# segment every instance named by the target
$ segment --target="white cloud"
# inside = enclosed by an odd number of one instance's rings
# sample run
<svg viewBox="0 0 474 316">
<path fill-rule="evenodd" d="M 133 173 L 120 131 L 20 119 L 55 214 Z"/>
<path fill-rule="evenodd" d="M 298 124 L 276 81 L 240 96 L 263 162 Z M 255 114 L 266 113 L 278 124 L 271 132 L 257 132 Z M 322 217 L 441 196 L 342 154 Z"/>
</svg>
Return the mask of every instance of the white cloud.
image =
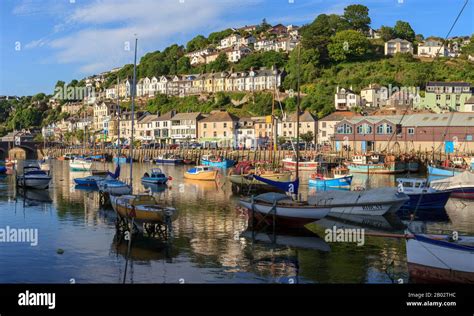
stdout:
<svg viewBox="0 0 474 316">
<path fill-rule="evenodd" d="M 147 0 L 128 1 L 124 0 L 102 0 L 93 2 L 84 6 L 78 6 L 72 13 L 65 17 L 64 23 L 55 29 L 74 29 L 66 35 L 50 41 L 49 45 L 58 52 L 54 59 L 60 63 L 76 63 L 80 65 L 80 71 L 86 73 L 99 72 L 126 63 L 131 63 L 133 56 L 133 44 L 130 51 L 124 50 L 124 41 L 132 41 L 136 33 L 139 39 L 139 52 L 144 52 L 162 47 L 166 43 L 171 41 L 176 42 L 173 37 L 193 34 L 198 29 L 207 29 L 214 30 L 230 23 L 224 17 L 228 10 L 236 10 L 240 6 L 258 4 L 260 0 L 241 0 L 237 6 L 233 0 L 218 1 L 212 0 L 185 0 L 183 4 L 176 0 L 165 0 L 161 1 Z"/>
</svg>

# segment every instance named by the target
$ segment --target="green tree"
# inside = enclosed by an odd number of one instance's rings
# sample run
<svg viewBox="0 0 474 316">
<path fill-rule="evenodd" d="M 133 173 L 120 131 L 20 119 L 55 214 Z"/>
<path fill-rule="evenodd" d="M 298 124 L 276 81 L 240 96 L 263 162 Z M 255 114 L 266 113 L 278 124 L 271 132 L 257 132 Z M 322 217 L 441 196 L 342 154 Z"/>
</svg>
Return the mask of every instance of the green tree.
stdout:
<svg viewBox="0 0 474 316">
<path fill-rule="evenodd" d="M 364 35 L 358 31 L 352 30 L 348 30 L 339 32 L 331 38 L 331 42 L 328 46 L 329 55 L 331 59 L 337 62 L 352 60 L 363 57 L 368 53 L 369 47 L 369 42 L 365 35 Z"/>
<path fill-rule="evenodd" d="M 312 131 L 308 131 L 307 133 L 300 134 L 300 139 L 306 144 L 313 142 L 314 138 L 314 135 Z"/>
<path fill-rule="evenodd" d="M 343 17 L 349 24 L 352 29 L 365 33 L 368 32 L 371 21 L 369 14 L 369 9 L 363 5 L 358 4 L 354 5 L 350 5 L 345 8 Z"/>
<path fill-rule="evenodd" d="M 267 22 L 266 18 L 264 18 L 261 23 L 257 26 L 256 30 L 257 34 L 259 34 L 268 31 L 272 26 L 268 23 Z"/>
<path fill-rule="evenodd" d="M 222 52 L 221 52 L 216 59 L 212 62 L 208 64 L 208 71 L 220 72 L 228 69 L 230 65 L 228 61 L 226 53 Z"/>
<path fill-rule="evenodd" d="M 394 32 L 396 37 L 399 38 L 404 39 L 408 41 L 413 42 L 415 38 L 415 33 L 414 31 L 408 22 L 400 21 L 401 20 L 397 21 L 394 27 Z"/>
<path fill-rule="evenodd" d="M 191 68 L 190 60 L 188 57 L 184 56 L 177 61 L 177 65 L 178 73 L 181 74 L 188 74 L 190 71 L 192 67 Z"/>
<path fill-rule="evenodd" d="M 198 35 L 195 37 L 187 43 L 186 48 L 187 52 L 191 52 L 203 49 L 209 45 L 209 42 L 207 38 L 202 35 Z"/>
<path fill-rule="evenodd" d="M 231 29 L 227 29 L 225 30 L 211 33 L 208 38 L 209 43 L 214 44 L 219 44 L 222 39 L 226 37 L 231 35 L 234 31 Z"/>
<path fill-rule="evenodd" d="M 382 40 L 385 42 L 395 38 L 395 32 L 393 28 L 388 26 L 381 26 L 380 31 L 379 29 L 379 34 Z"/>
</svg>

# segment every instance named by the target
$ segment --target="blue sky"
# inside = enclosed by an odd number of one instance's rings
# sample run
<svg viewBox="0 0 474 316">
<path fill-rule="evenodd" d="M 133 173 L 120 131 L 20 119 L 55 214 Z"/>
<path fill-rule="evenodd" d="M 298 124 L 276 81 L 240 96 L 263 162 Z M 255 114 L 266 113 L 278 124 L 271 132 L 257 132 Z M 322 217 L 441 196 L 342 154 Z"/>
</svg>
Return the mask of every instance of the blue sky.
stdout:
<svg viewBox="0 0 474 316">
<path fill-rule="evenodd" d="M 373 29 L 385 25 L 393 26 L 397 20 L 408 21 L 417 33 L 444 37 L 465 0 L 255 0 L 62 0 L 0 0 L 0 95 L 31 95 L 40 92 L 51 93 L 57 80 L 69 81 L 107 70 L 133 61 L 133 48 L 129 51 L 125 50 L 126 41 L 132 41 L 135 33 L 139 38 L 139 57 L 149 51 L 160 50 L 173 43 L 184 44 L 197 34 L 207 35 L 211 32 L 227 28 L 260 23 L 264 17 L 272 24 L 280 23 L 301 25 L 310 22 L 321 13 L 333 13 L 342 14 L 345 6 L 356 3 L 369 6 Z M 471 0 L 451 35 L 471 35 L 474 31 L 473 4 Z"/>
</svg>

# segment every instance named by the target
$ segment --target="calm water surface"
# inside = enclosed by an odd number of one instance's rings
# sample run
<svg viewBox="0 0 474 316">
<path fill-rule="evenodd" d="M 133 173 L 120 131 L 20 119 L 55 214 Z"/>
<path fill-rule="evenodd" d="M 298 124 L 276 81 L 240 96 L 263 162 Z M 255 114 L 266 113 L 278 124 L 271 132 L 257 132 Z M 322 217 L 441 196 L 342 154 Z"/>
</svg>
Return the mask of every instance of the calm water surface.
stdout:
<svg viewBox="0 0 474 316">
<path fill-rule="evenodd" d="M 185 166 L 163 166 L 165 173 L 173 177 L 167 189 L 154 195 L 179 210 L 179 217 L 173 224 L 174 238 L 166 243 L 150 238 L 139 238 L 133 243 L 126 279 L 127 283 L 379 283 L 388 283 L 401 278 L 408 282 L 404 241 L 396 239 L 366 237 L 365 245 L 359 247 L 353 243 L 324 243 L 324 230 L 329 227 L 356 227 L 376 231 L 403 232 L 404 225 L 397 217 L 379 218 L 368 221 L 362 218 L 327 218 L 308 226 L 305 232 L 278 233 L 275 243 L 266 235 L 260 234 L 253 240 L 247 230 L 247 213 L 238 207 L 229 185 L 222 176 L 220 184 L 183 180 Z M 69 283 L 72 278 L 77 283 L 119 283 L 123 281 L 128 244 L 116 241 L 115 214 L 112 209 L 100 209 L 98 193 L 75 189 L 73 179 L 87 174 L 69 171 L 68 162 L 52 161 L 53 183 L 48 191 L 17 192 L 12 174 L 0 179 L 0 228 L 38 228 L 38 245 L 33 247 L 25 243 L 0 243 L 0 283 Z M 434 220 L 414 222 L 417 226 L 429 232 L 456 230 L 462 233 L 474 233 L 474 203 L 450 199 L 445 214 Z M 134 192 L 146 191 L 139 179 L 143 173 L 151 168 L 151 164 L 134 164 Z M 374 187 L 395 184 L 394 176 L 371 176 L 370 185 Z M 355 185 L 366 183 L 365 174 L 354 178 Z M 316 193 L 303 185 L 303 196 Z M 122 173 L 125 178 L 129 177 L 128 165 L 124 165 Z M 64 250 L 64 254 L 58 254 L 58 249 Z"/>
</svg>

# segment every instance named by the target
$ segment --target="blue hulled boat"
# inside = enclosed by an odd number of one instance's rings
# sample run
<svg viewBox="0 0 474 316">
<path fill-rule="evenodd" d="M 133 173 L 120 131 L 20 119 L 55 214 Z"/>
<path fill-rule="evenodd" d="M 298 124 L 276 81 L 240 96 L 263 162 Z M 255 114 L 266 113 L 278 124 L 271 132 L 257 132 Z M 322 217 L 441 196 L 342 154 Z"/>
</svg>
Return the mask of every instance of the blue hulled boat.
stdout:
<svg viewBox="0 0 474 316">
<path fill-rule="evenodd" d="M 0 166 L 0 174 L 5 174 L 7 170 L 8 169 L 4 166 Z"/>
<path fill-rule="evenodd" d="M 408 195 L 410 199 L 402 206 L 401 210 L 422 210 L 429 211 L 443 210 L 451 194 L 451 190 L 438 190 L 430 187 L 427 183 L 427 179 L 419 178 L 397 178 L 399 191 Z"/>
<path fill-rule="evenodd" d="M 434 166 L 428 166 L 428 173 L 429 175 L 442 176 L 448 177 L 450 176 L 454 176 L 462 173 L 465 170 L 459 170 L 455 168 L 438 167 Z"/>
<path fill-rule="evenodd" d="M 122 157 L 113 157 L 113 163 L 117 164 L 121 164 L 130 163 L 130 157 L 120 156 Z"/>
<path fill-rule="evenodd" d="M 203 155 L 201 158 L 201 165 L 216 167 L 223 168 L 228 168 L 232 167 L 235 163 L 235 161 L 230 159 L 227 159 L 222 157 L 218 157 L 210 155 Z"/>
<path fill-rule="evenodd" d="M 100 176 L 94 175 L 81 178 L 75 178 L 72 180 L 76 183 L 75 184 L 81 187 L 99 188 L 98 187 L 98 182 L 103 181 L 108 177 L 110 178 L 108 179 L 117 179 L 120 175 L 120 165 L 117 165 L 114 174 L 108 172 L 106 176 Z"/>
<path fill-rule="evenodd" d="M 333 178 L 319 177 L 317 176 L 313 178 L 308 181 L 309 186 L 315 187 L 318 189 L 328 190 L 329 189 L 343 189 L 348 190 L 350 189 L 353 176 L 351 175 L 344 175 L 346 176 L 342 176 Z"/>
<path fill-rule="evenodd" d="M 145 173 L 143 177 L 142 176 L 141 181 L 145 183 L 158 184 L 164 184 L 168 181 L 168 177 L 164 174 L 160 168 L 154 168 L 151 170 L 151 174 Z"/>
</svg>

